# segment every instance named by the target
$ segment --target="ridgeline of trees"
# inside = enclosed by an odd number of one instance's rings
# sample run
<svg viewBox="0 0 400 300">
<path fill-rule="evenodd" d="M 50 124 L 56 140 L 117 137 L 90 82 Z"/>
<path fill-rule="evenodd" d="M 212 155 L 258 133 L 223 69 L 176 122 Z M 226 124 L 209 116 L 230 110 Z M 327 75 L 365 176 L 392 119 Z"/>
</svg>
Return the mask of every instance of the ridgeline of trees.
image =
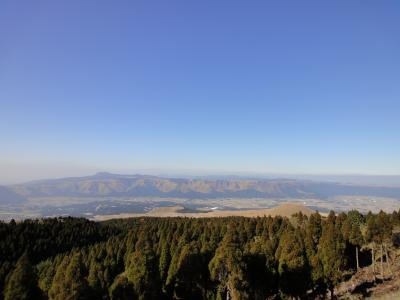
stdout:
<svg viewBox="0 0 400 300">
<path fill-rule="evenodd" d="M 400 227 L 400 212 L 361 215 L 357 210 L 336 215 L 332 212 L 325 218 L 316 212 L 308 217 L 298 213 L 290 219 L 281 217 L 245 218 L 241 217 L 193 219 L 185 218 L 137 218 L 96 223 L 84 219 L 62 218 L 6 223 L 0 222 L 0 299 L 10 300 L 23 299 L 141 299 L 286 299 L 290 298 L 311 299 L 333 295 L 334 288 L 359 268 L 372 264 L 381 278 L 390 273 L 392 250 L 400 244 L 398 235 L 394 234 L 394 228 Z"/>
</svg>

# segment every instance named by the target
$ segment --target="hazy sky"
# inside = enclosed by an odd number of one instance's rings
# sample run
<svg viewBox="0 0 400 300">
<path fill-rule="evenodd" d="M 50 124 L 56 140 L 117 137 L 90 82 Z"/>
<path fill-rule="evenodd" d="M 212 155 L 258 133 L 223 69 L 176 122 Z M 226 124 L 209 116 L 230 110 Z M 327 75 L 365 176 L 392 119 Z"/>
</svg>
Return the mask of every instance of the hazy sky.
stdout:
<svg viewBox="0 0 400 300">
<path fill-rule="evenodd" d="M 0 183 L 44 177 L 84 174 L 102 170 L 126 172 L 146 171 L 210 173 L 215 172 L 400 174 L 400 1 L 127 1 L 72 0 L 24 1 L 2 0 L 0 4 Z"/>
</svg>

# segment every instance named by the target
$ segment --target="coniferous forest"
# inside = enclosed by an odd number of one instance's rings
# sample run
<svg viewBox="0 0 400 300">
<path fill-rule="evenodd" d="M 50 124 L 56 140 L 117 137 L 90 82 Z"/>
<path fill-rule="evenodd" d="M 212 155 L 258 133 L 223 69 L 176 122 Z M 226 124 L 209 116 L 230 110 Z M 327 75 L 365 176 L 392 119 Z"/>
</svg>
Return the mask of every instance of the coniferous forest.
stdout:
<svg viewBox="0 0 400 300">
<path fill-rule="evenodd" d="M 395 229 L 400 226 L 400 212 L 371 214 L 363 215 L 356 211 L 336 215 L 332 212 L 324 217 L 317 213 L 308 216 L 298 213 L 291 218 L 277 217 L 248 218 L 238 217 L 197 219 L 185 218 L 136 218 L 95 223 L 82 218 L 58 218 L 5 223 L 0 221 L 0 283 L 1 299 L 10 300 L 25 299 L 217 299 L 320 299 L 333 296 L 334 288 L 360 268 L 371 265 L 383 274 L 390 272 L 392 254 L 400 244 L 399 238 Z"/>
</svg>

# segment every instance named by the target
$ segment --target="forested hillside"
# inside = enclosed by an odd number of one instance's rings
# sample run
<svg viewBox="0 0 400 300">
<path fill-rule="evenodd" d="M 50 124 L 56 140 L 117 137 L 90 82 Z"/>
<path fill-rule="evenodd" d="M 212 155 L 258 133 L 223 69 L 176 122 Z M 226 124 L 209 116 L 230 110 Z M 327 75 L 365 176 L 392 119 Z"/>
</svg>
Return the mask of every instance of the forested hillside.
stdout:
<svg viewBox="0 0 400 300">
<path fill-rule="evenodd" d="M 332 211 L 326 218 L 316 213 L 308 217 L 299 213 L 291 218 L 273 217 L 245 218 L 241 217 L 192 219 L 188 218 L 137 218 L 96 223 L 84 219 L 66 218 L 4 223 L 0 222 L 0 284 L 2 299 L 23 299 L 284 299 L 291 298 L 312 299 L 332 294 L 336 285 L 345 280 L 358 269 L 379 261 L 373 276 L 380 278 L 390 275 L 392 261 L 399 243 L 395 230 L 400 224 L 400 212 L 362 215 L 356 211 L 335 215 Z"/>
</svg>

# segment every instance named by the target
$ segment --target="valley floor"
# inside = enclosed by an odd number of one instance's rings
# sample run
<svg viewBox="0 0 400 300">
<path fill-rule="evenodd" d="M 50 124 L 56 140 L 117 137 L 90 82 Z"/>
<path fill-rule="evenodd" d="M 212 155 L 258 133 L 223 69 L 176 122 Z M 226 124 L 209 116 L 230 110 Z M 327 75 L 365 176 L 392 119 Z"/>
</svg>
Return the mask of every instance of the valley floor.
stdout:
<svg viewBox="0 0 400 300">
<path fill-rule="evenodd" d="M 111 215 L 95 215 L 92 219 L 99 221 L 103 221 L 112 219 L 125 218 L 148 216 L 149 217 L 187 217 L 196 218 L 219 217 L 239 216 L 248 217 L 278 216 L 277 215 L 289 217 L 296 213 L 301 212 L 306 215 L 311 215 L 314 211 L 299 203 L 284 203 L 278 206 L 266 209 L 235 210 L 201 210 L 186 212 L 183 206 L 179 206 L 156 208 L 146 213 L 126 213 Z"/>
</svg>

